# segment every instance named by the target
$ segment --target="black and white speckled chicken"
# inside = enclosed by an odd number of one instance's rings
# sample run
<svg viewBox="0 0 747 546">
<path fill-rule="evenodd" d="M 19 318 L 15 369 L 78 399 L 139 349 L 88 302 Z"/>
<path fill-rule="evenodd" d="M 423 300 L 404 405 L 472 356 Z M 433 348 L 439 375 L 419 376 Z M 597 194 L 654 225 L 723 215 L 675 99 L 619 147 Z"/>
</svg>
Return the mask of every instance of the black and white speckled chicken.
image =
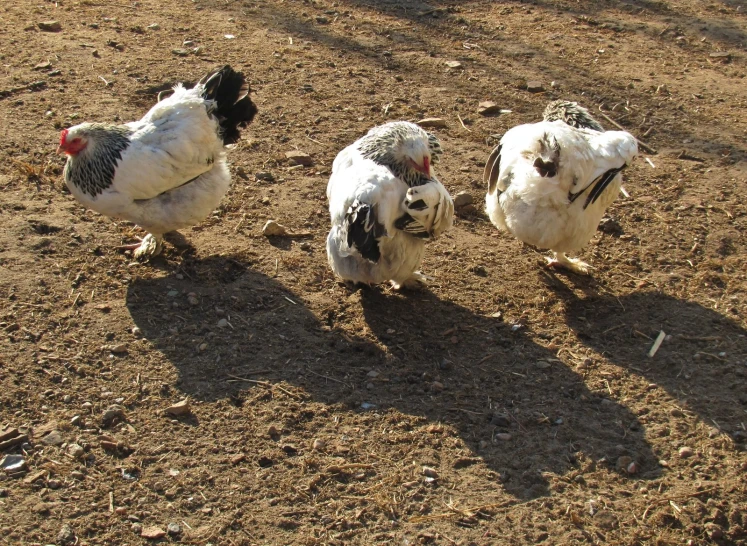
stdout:
<svg viewBox="0 0 747 546">
<path fill-rule="evenodd" d="M 121 125 L 85 123 L 61 131 L 59 151 L 68 155 L 64 176 L 66 184 L 75 198 L 84 205 L 103 215 L 136 223 L 149 233 L 139 245 L 133 245 L 135 258 L 149 258 L 160 253 L 163 234 L 197 224 L 214 210 L 229 188 L 231 179 L 226 160 L 225 145 L 237 142 L 240 128 L 251 122 L 257 110 L 248 95 L 248 87 L 242 74 L 225 66 L 209 74 L 191 89 L 176 85 L 171 95 L 157 103 L 141 120 Z"/>
<path fill-rule="evenodd" d="M 569 101 L 555 101 L 548 106 L 542 122 L 517 126 L 507 131 L 489 157 L 485 167 L 484 180 L 487 186 L 486 209 L 493 225 L 511 233 L 525 243 L 554 251 L 554 257 L 547 260 L 550 265 L 562 266 L 580 273 L 588 273 L 590 266 L 580 260 L 567 257 L 565 253 L 579 250 L 592 238 L 605 211 L 616 198 L 621 186 L 621 172 L 637 154 L 637 143 L 632 135 L 623 131 L 604 131 L 585 109 Z"/>
<path fill-rule="evenodd" d="M 436 162 L 441 154 L 441 147 L 437 138 L 414 124 L 399 121 L 372 128 L 366 135 L 340 152 L 335 159 L 327 190 L 332 226 L 327 241 L 328 260 L 333 271 L 344 280 L 355 283 L 376 284 L 389 281 L 396 289 L 426 280 L 418 270 L 422 261 L 426 240 L 437 237 L 452 226 L 454 206 L 448 191 L 432 173 L 431 164 Z"/>
</svg>

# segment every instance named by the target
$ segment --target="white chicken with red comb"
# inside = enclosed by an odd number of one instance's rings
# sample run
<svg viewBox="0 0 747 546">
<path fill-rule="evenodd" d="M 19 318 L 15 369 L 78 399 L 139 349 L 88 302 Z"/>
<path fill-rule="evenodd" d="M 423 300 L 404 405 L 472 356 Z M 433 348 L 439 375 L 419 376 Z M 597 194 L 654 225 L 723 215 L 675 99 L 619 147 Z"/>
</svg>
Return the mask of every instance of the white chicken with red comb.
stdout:
<svg viewBox="0 0 747 546">
<path fill-rule="evenodd" d="M 328 262 L 335 274 L 345 281 L 370 285 L 388 282 L 396 289 L 407 286 L 415 287 L 426 280 L 418 270 L 423 258 L 425 241 L 435 238 L 450 228 L 453 222 L 454 205 L 451 196 L 432 171 L 432 163 L 437 162 L 441 154 L 441 146 L 437 138 L 413 123 L 398 121 L 372 128 L 367 134 L 340 152 L 335 159 L 327 190 L 332 226 L 327 241 Z"/>
<path fill-rule="evenodd" d="M 225 145 L 236 142 L 240 136 L 239 129 L 252 121 L 257 111 L 248 94 L 248 88 L 244 76 L 228 65 L 209 74 L 191 89 L 176 84 L 171 95 L 157 103 L 141 120 L 121 125 L 97 123 L 84 123 L 62 131 L 58 151 L 67 155 L 64 179 L 73 196 L 85 206 L 108 217 L 132 221 L 149 233 L 139 245 L 132 245 L 136 259 L 149 258 L 160 253 L 163 234 L 195 225 L 208 216 L 218 205 L 230 186 L 231 178 L 226 159 Z"/>
</svg>

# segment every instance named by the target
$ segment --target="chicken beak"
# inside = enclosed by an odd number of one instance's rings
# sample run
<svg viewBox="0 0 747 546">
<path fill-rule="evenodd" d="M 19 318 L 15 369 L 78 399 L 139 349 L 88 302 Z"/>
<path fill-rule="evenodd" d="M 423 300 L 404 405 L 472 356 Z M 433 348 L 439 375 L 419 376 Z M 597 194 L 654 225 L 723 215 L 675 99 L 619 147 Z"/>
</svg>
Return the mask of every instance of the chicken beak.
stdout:
<svg viewBox="0 0 747 546">
<path fill-rule="evenodd" d="M 64 153 L 64 149 L 61 144 L 57 147 L 56 154 L 60 155 L 58 154 Z"/>
</svg>

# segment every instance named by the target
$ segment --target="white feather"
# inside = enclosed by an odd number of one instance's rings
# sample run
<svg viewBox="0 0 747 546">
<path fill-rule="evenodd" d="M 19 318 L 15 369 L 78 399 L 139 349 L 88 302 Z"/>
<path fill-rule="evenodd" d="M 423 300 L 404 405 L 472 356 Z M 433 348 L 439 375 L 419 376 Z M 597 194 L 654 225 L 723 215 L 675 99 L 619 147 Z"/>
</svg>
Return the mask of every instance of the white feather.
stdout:
<svg viewBox="0 0 747 546">
<path fill-rule="evenodd" d="M 595 190 L 591 186 L 598 178 L 612 169 L 618 169 L 630 163 L 637 153 L 636 141 L 630 133 L 619 131 L 598 132 L 593 130 L 574 128 L 560 121 L 522 125 L 511 129 L 501 138 L 500 161 L 497 178 L 493 172 L 494 183 L 486 197 L 486 209 L 493 224 L 529 244 L 542 248 L 548 248 L 560 254 L 581 249 L 592 237 L 605 211 L 619 193 L 622 178 L 618 173 L 595 201 L 587 203 L 588 195 Z M 559 149 L 559 160 L 555 176 L 542 176 L 533 163 L 542 153 L 542 141 L 547 135 L 555 140 Z M 490 177 L 488 164 L 486 179 Z"/>
<path fill-rule="evenodd" d="M 425 245 L 425 239 L 414 236 L 396 227 L 395 222 L 408 212 L 417 222 L 413 225 L 435 237 L 447 230 L 453 222 L 453 203 L 446 189 L 435 177 L 424 185 L 411 188 L 388 168 L 362 156 L 358 148 L 361 139 L 341 151 L 333 162 L 332 172 L 327 188 L 332 227 L 327 240 L 328 261 L 333 271 L 344 280 L 369 284 L 376 284 L 389 281 L 397 288 L 411 280 L 424 278 L 417 271 L 422 261 Z M 377 221 L 383 226 L 384 235 L 377 240 L 381 257 L 375 262 L 364 258 L 356 248 L 347 244 L 346 216 L 350 208 L 356 201 L 375 208 Z M 413 211 L 406 206 L 417 199 L 423 199 L 428 207 L 425 211 Z M 423 145 L 427 148 L 427 139 Z"/>
</svg>

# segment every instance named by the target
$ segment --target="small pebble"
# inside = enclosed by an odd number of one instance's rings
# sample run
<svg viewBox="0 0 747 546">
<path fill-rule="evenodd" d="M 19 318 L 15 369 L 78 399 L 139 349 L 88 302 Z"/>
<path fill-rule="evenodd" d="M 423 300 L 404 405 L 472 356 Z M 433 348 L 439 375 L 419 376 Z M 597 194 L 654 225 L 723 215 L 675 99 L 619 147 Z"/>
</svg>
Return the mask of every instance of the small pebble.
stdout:
<svg viewBox="0 0 747 546">
<path fill-rule="evenodd" d="M 324 449 L 326 445 L 325 441 L 321 439 L 316 439 L 313 441 L 312 448 L 315 450 L 319 451 Z"/>
<path fill-rule="evenodd" d="M 169 535 L 174 536 L 180 535 L 182 531 L 181 527 L 178 524 L 174 523 L 169 523 L 167 527 L 167 531 Z"/>
<path fill-rule="evenodd" d="M 180 416 L 187 415 L 191 413 L 191 407 L 188 397 L 176 403 L 164 409 L 164 413 L 174 416 Z"/>
<path fill-rule="evenodd" d="M 509 433 L 496 433 L 494 436 L 496 440 L 504 441 L 508 441 L 512 439 L 512 435 Z"/>
<path fill-rule="evenodd" d="M 120 516 L 126 516 L 127 514 L 127 508 L 122 506 L 118 506 L 120 507 L 115 508 L 115 513 Z"/>
<path fill-rule="evenodd" d="M 680 458 L 688 458 L 694 455 L 694 452 L 691 447 L 685 446 L 683 447 L 682 447 L 678 450 L 678 454 Z"/>
<path fill-rule="evenodd" d="M 314 164 L 312 157 L 308 154 L 304 152 L 298 150 L 294 150 L 285 153 L 286 158 L 290 161 L 291 164 L 296 165 L 310 166 Z"/>
<path fill-rule="evenodd" d="M 425 476 L 430 478 L 437 479 L 439 476 L 438 472 L 433 468 L 427 466 L 423 466 L 422 468 L 422 472 Z"/>
<path fill-rule="evenodd" d="M 132 532 L 139 535 L 142 532 L 143 528 L 142 524 L 136 522 L 132 524 L 131 529 Z"/>
</svg>

